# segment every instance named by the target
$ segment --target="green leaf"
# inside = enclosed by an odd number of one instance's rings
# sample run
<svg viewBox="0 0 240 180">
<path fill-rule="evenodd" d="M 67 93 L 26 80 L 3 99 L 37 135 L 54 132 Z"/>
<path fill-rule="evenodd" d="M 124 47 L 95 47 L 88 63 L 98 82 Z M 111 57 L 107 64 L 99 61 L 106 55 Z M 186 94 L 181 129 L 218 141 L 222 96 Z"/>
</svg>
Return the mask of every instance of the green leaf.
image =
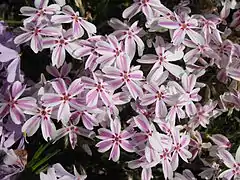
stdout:
<svg viewBox="0 0 240 180">
<path fill-rule="evenodd" d="M 59 148 L 58 150 L 50 154 L 49 154 L 42 159 L 32 166 L 32 171 L 34 171 L 39 167 L 49 160 L 51 158 L 57 154 L 61 151 Z"/>
</svg>

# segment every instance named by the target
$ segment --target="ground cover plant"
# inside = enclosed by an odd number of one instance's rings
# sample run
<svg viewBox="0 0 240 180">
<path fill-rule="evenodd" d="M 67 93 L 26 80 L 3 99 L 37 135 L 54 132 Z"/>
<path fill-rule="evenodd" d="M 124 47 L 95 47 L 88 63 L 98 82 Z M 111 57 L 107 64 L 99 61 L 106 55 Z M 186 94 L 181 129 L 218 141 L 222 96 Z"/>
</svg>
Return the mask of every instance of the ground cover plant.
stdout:
<svg viewBox="0 0 240 180">
<path fill-rule="evenodd" d="M 53 180 L 114 179 L 138 179 L 147 180 L 154 179 L 187 180 L 200 179 L 223 180 L 240 179 L 240 121 L 239 117 L 240 101 L 240 47 L 239 42 L 240 20 L 240 3 L 234 0 L 217 1 L 207 0 L 202 1 L 186 0 L 177 1 L 141 0 L 127 1 L 109 0 L 95 1 L 73 0 L 39 0 L 29 1 L 7 1 L 0 4 L 2 10 L 0 26 L 0 174 L 0 180 L 28 179 Z"/>
</svg>

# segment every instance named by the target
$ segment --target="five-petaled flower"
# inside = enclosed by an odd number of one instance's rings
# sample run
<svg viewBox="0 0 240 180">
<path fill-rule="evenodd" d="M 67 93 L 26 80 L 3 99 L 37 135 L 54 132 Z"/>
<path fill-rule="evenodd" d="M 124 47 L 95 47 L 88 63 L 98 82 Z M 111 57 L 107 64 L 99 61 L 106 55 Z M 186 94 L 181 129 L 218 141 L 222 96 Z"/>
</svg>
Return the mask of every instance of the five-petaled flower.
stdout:
<svg viewBox="0 0 240 180">
<path fill-rule="evenodd" d="M 112 148 L 109 158 L 110 159 L 111 159 L 114 161 L 118 161 L 120 156 L 120 150 L 119 146 L 128 152 L 133 152 L 134 150 L 134 148 L 130 141 L 128 139 L 132 137 L 134 135 L 126 130 L 121 131 L 121 126 L 119 118 L 114 120 L 111 120 L 110 125 L 110 127 L 111 131 L 105 128 L 100 128 L 98 131 L 99 135 L 96 137 L 103 140 L 96 144 L 96 147 L 100 148 L 97 150 L 100 152 L 105 152 Z"/>
<path fill-rule="evenodd" d="M 50 117 L 51 116 L 52 108 L 46 107 L 35 107 L 27 111 L 25 111 L 26 114 L 33 115 L 32 117 L 27 120 L 24 124 L 21 131 L 27 134 L 27 136 L 31 136 L 36 133 L 41 123 L 41 129 L 43 137 L 46 141 L 51 140 L 54 136 L 55 138 L 56 128 Z"/>
<path fill-rule="evenodd" d="M 219 178 L 225 178 L 226 180 L 230 180 L 234 175 L 234 179 L 236 179 L 240 178 L 240 146 L 239 146 L 236 153 L 236 159 L 234 159 L 232 155 L 226 150 L 222 148 L 218 150 L 218 156 L 222 159 L 224 163 L 229 169 L 225 171 L 222 172 L 219 176 Z"/>
<path fill-rule="evenodd" d="M 0 101 L 1 108 L 0 109 L 0 118 L 4 118 L 6 115 L 10 113 L 11 118 L 14 123 L 16 124 L 20 124 L 24 122 L 25 120 L 24 110 L 28 110 L 36 106 L 36 99 L 35 99 L 32 97 L 24 97 L 20 99 L 20 97 L 24 92 L 26 88 L 26 86 L 21 84 L 21 82 L 17 81 L 12 84 L 12 85 L 6 93 L 5 96 L 1 95 L 2 97 Z"/>
<path fill-rule="evenodd" d="M 51 19 L 52 22 L 57 24 L 57 23 L 61 24 L 62 23 L 72 23 L 73 35 L 78 38 L 78 37 L 82 37 L 84 34 L 84 29 L 85 29 L 88 35 L 89 36 L 90 36 L 95 33 L 96 33 L 96 29 L 95 25 L 85 20 L 81 17 L 79 16 L 79 12 L 74 12 L 74 10 L 68 5 L 67 5 L 62 8 L 63 15 L 53 15 Z"/>
<path fill-rule="evenodd" d="M 56 94 L 54 93 L 46 93 L 41 97 L 42 105 L 48 107 L 57 107 L 58 109 L 57 119 L 60 120 L 65 124 L 69 121 L 70 115 L 71 117 L 70 107 L 76 107 L 77 105 L 77 99 L 78 98 L 74 97 L 81 93 L 84 87 L 79 78 L 73 81 L 70 85 L 68 89 L 63 79 L 60 78 L 55 81 L 51 83 L 53 88 L 56 92 Z"/>
</svg>

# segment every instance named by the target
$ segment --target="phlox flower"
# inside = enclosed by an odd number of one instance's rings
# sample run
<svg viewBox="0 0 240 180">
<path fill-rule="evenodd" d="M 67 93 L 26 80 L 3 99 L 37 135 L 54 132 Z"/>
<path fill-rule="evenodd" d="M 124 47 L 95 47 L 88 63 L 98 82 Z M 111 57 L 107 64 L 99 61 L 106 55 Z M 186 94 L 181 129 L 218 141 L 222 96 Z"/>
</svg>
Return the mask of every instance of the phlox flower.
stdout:
<svg viewBox="0 0 240 180">
<path fill-rule="evenodd" d="M 105 74 L 106 77 L 114 80 L 110 80 L 106 82 L 111 86 L 116 89 L 121 87 L 122 85 L 126 85 L 127 88 L 129 92 L 134 99 L 138 99 L 136 98 L 139 97 L 143 94 L 142 88 L 140 86 L 140 81 L 143 80 L 143 73 L 140 69 L 140 66 L 137 66 L 130 68 L 130 65 L 131 61 L 127 54 L 124 55 L 124 56 L 117 61 L 117 67 L 105 66 L 102 70 Z"/>
<path fill-rule="evenodd" d="M 166 117 L 168 111 L 167 110 L 167 106 L 166 104 L 170 102 L 172 98 L 174 98 L 169 92 L 167 88 L 162 83 L 166 80 L 168 76 L 165 76 L 166 73 L 163 73 L 161 77 L 163 79 L 158 83 L 154 82 L 150 82 L 146 84 L 143 85 L 143 87 L 146 91 L 145 92 L 140 98 L 140 104 L 143 106 L 153 105 L 155 108 L 155 117 L 158 118 L 162 118 Z"/>
<path fill-rule="evenodd" d="M 49 0 L 35 0 L 34 3 L 34 7 L 25 6 L 21 7 L 20 12 L 21 12 L 23 16 L 31 16 L 23 21 L 26 23 L 35 22 L 39 22 L 44 20 L 48 20 L 48 16 L 51 15 L 55 14 L 56 12 L 60 11 L 60 6 L 58 4 L 54 4 L 48 5 Z"/>
<path fill-rule="evenodd" d="M 52 58 L 51 56 L 52 62 L 52 66 L 56 66 L 58 68 L 62 66 L 65 60 L 66 54 L 66 50 L 71 56 L 75 57 L 73 53 L 75 49 L 76 49 L 79 47 L 75 40 L 73 36 L 73 30 L 71 29 L 67 30 L 69 31 L 65 31 L 63 30 L 62 34 L 59 34 L 59 36 L 53 37 L 47 37 L 43 39 L 43 48 L 51 48 L 52 50 Z"/>
<path fill-rule="evenodd" d="M 214 134 L 211 136 L 208 137 L 219 147 L 217 148 L 231 148 L 231 146 L 232 146 L 230 141 L 229 141 L 227 137 L 221 134 Z"/>
<path fill-rule="evenodd" d="M 180 15 L 175 14 L 176 20 L 177 21 L 173 21 L 169 19 L 163 17 L 158 21 L 158 25 L 169 29 L 175 29 L 175 30 L 172 37 L 172 41 L 174 45 L 179 45 L 184 41 L 186 34 L 188 35 L 191 40 L 197 44 L 198 43 L 202 41 L 203 41 L 203 36 L 194 30 L 192 29 L 198 29 L 198 21 L 192 17 L 191 17 L 185 13 L 184 13 Z"/>
<path fill-rule="evenodd" d="M 31 49 L 36 53 L 37 53 L 43 49 L 43 37 L 41 36 L 59 36 L 61 31 L 60 30 L 58 27 L 54 27 L 48 26 L 46 24 L 28 23 L 25 27 L 21 27 L 22 30 L 25 31 L 23 34 L 21 34 L 14 39 L 14 43 L 17 44 L 21 44 L 26 42 L 31 41 L 30 44 Z"/>
<path fill-rule="evenodd" d="M 70 142 L 72 149 L 76 149 L 75 148 L 77 144 L 77 135 L 92 139 L 95 135 L 95 133 L 91 131 L 81 127 L 77 126 L 78 121 L 72 121 L 71 118 L 69 122 L 61 128 L 56 131 L 56 135 L 53 140 L 54 140 L 54 143 L 63 137 L 68 136 L 68 138 Z"/>
<path fill-rule="evenodd" d="M 128 139 L 132 137 L 134 135 L 132 134 L 126 130 L 122 130 L 121 132 L 121 124 L 119 119 L 115 119 L 110 121 L 110 130 L 105 128 L 100 128 L 98 131 L 99 135 L 96 137 L 103 140 L 96 144 L 96 147 L 98 147 L 98 151 L 101 152 L 105 152 L 112 148 L 109 158 L 109 160 L 111 159 L 116 162 L 117 161 L 119 160 L 120 154 L 120 147 L 124 149 L 125 151 L 129 152 L 133 152 L 134 150 L 134 148 L 130 141 Z"/>
<path fill-rule="evenodd" d="M 60 180 L 62 177 L 62 180 L 66 179 L 67 180 L 77 180 L 75 179 L 79 180 L 77 179 L 81 180 L 85 180 L 87 177 L 87 175 L 83 174 L 84 175 L 80 175 L 77 171 L 76 167 L 73 165 L 74 170 L 74 174 L 75 175 L 71 174 L 64 169 L 60 163 L 56 163 L 58 164 L 55 164 L 51 167 L 54 168 L 56 175 Z"/>
<path fill-rule="evenodd" d="M 227 180 L 231 180 L 234 175 L 234 179 L 236 179 L 240 178 L 240 146 L 239 146 L 236 152 L 235 159 L 234 158 L 227 150 L 223 149 L 222 148 L 218 150 L 218 154 L 219 158 L 223 160 L 224 164 L 230 169 L 224 171 L 217 177 L 222 178 L 223 178 Z"/>
<path fill-rule="evenodd" d="M 1 180 L 7 180 L 16 178 L 18 174 L 24 171 L 27 159 L 27 155 L 25 153 L 21 158 L 17 155 L 17 151 L 25 151 L 21 149 L 14 150 L 12 149 L 3 149 L 0 151 L 4 151 L 5 155 L 3 158 L 3 161 L 0 166 L 0 172 L 1 172 L 0 176 Z"/>
<path fill-rule="evenodd" d="M 31 136 L 34 134 L 35 134 L 41 124 L 41 129 L 43 137 L 46 141 L 53 139 L 54 136 L 55 138 L 56 128 L 50 117 L 51 116 L 52 108 L 46 107 L 35 107 L 30 110 L 24 112 L 27 114 L 32 115 L 33 115 L 32 117 L 27 120 L 24 124 L 21 131 L 27 134 L 27 136 Z"/>
<path fill-rule="evenodd" d="M 184 72 L 184 70 L 179 66 L 172 63 L 170 62 L 176 61 L 182 59 L 182 58 L 184 54 L 182 50 L 173 49 L 171 50 L 169 45 L 164 42 L 163 37 L 162 39 L 159 35 L 156 39 L 156 42 L 154 43 L 155 51 L 157 55 L 153 54 L 147 54 L 142 56 L 141 59 L 136 60 L 140 63 L 147 64 L 154 64 L 149 74 L 150 74 L 153 76 L 157 76 L 162 73 L 165 68 L 168 72 L 179 78 Z"/>
<path fill-rule="evenodd" d="M 183 44 L 188 47 L 194 49 L 192 49 L 185 54 L 183 58 L 186 63 L 189 64 L 194 64 L 201 56 L 204 57 L 218 59 L 220 58 L 217 53 L 215 53 L 211 47 L 204 41 L 197 44 L 192 41 L 188 40 L 184 40 L 186 41 L 183 41 Z"/>
<path fill-rule="evenodd" d="M 183 100 L 181 101 L 177 98 L 173 99 L 172 101 L 168 102 L 168 105 L 171 106 L 166 117 L 166 119 L 170 121 L 174 121 L 175 122 L 176 118 L 177 116 L 179 120 L 185 118 L 186 114 L 185 116 L 185 111 L 182 109 L 185 103 L 185 101 Z"/>
<path fill-rule="evenodd" d="M 191 134 L 193 138 L 191 138 L 189 145 L 190 146 L 189 151 L 190 151 L 192 155 L 191 160 L 194 160 L 195 159 L 197 155 L 202 153 L 202 149 L 207 149 L 211 147 L 212 146 L 210 142 L 206 143 L 203 142 L 201 134 L 199 131 L 193 131 Z"/>
<path fill-rule="evenodd" d="M 69 76 L 68 76 L 72 68 L 72 63 L 67 63 L 65 62 L 61 68 L 60 69 L 59 71 L 56 67 L 52 66 L 49 66 L 49 64 L 46 68 L 46 71 L 54 77 L 56 78 L 60 78 L 64 79 L 64 80 L 68 86 L 69 85 L 71 84 L 71 80 Z"/>
<path fill-rule="evenodd" d="M 137 144 L 135 145 L 141 146 L 141 144 L 146 142 L 146 144 L 144 150 L 145 153 L 144 154 L 146 158 L 147 161 L 150 162 L 154 161 L 155 153 L 149 142 L 150 137 L 151 139 L 152 133 L 156 132 L 155 126 L 150 122 L 148 120 L 144 115 L 141 114 L 133 118 L 136 125 L 136 126 L 142 131 L 134 134 L 133 141 Z"/>
<path fill-rule="evenodd" d="M 84 34 L 84 28 L 87 33 L 89 37 L 90 36 L 95 33 L 96 33 L 96 29 L 95 25 L 85 20 L 81 17 L 79 16 L 79 12 L 75 12 L 69 5 L 67 5 L 63 7 L 62 10 L 63 15 L 53 15 L 51 19 L 52 22 L 56 24 L 67 23 L 72 23 L 73 34 L 75 38 L 82 37 Z"/>
<path fill-rule="evenodd" d="M 104 82 L 102 78 L 98 77 L 97 76 L 94 72 L 93 75 L 93 79 L 86 77 L 85 76 L 80 79 L 82 79 L 82 83 L 85 85 L 85 89 L 89 89 L 89 90 L 86 95 L 86 102 L 88 107 L 94 107 L 98 105 L 99 103 L 98 104 L 99 98 L 106 106 L 110 106 L 112 102 L 112 98 L 110 94 L 110 93 L 112 90 L 112 89 L 107 82 Z"/>
<path fill-rule="evenodd" d="M 201 28 L 202 26 L 202 31 L 204 35 L 204 37 L 207 43 L 210 43 L 211 40 L 214 39 L 221 43 L 222 43 L 222 39 L 220 33 L 221 32 L 217 29 L 217 25 L 221 23 L 221 21 L 222 21 L 220 17 L 213 15 L 208 16 L 210 17 L 205 17 L 201 15 L 193 15 L 197 20 L 198 18 Z"/>
<path fill-rule="evenodd" d="M 78 123 L 80 120 L 81 119 L 85 128 L 89 129 L 87 130 L 92 130 L 94 126 L 98 126 L 98 122 L 99 122 L 96 117 L 98 113 L 99 114 L 103 112 L 99 109 L 94 107 L 89 107 L 85 104 L 77 104 L 79 105 L 74 108 L 75 110 L 71 115 L 70 120 L 76 124 L 78 124 Z"/>
<path fill-rule="evenodd" d="M 91 37 L 86 40 L 82 40 L 78 41 L 79 47 L 74 51 L 74 55 L 78 58 L 80 58 L 88 56 L 85 63 L 85 69 L 89 69 L 90 71 L 94 71 L 96 69 L 99 62 L 97 60 L 100 56 L 100 55 L 96 50 L 97 48 L 96 43 L 103 40 L 103 36 L 100 36 L 96 35 Z"/>
<path fill-rule="evenodd" d="M 54 89 L 56 93 L 46 93 L 41 97 L 42 105 L 46 107 L 55 107 L 58 109 L 57 118 L 59 120 L 60 120 L 65 124 L 67 123 L 71 115 L 70 108 L 71 107 L 77 104 L 75 95 L 76 96 L 82 92 L 83 88 L 84 88 L 82 82 L 81 84 L 81 79 L 77 79 L 72 82 L 68 88 L 68 90 L 65 81 L 62 79 L 57 79 L 57 80 L 51 83 L 53 88 Z"/>
<path fill-rule="evenodd" d="M 153 118 L 155 113 L 154 112 L 154 108 L 150 107 L 150 108 L 146 106 L 142 106 L 140 103 L 140 100 L 138 100 L 134 102 L 131 102 L 131 106 L 137 113 L 142 114 L 146 117 L 151 119 Z"/>
<path fill-rule="evenodd" d="M 188 162 L 188 159 L 192 157 L 192 156 L 191 152 L 188 151 L 186 147 L 188 147 L 188 146 L 190 142 L 190 136 L 184 134 L 180 136 L 180 133 L 178 129 L 176 128 L 174 128 L 172 132 L 173 138 L 173 152 L 172 159 L 171 163 L 173 170 L 176 170 L 179 164 L 179 156 L 186 162 Z"/>
<path fill-rule="evenodd" d="M 149 122 L 149 120 L 143 115 L 141 114 L 135 117 L 133 117 L 134 121 L 136 125 L 141 131 L 140 133 L 136 133 L 134 137 L 137 141 L 137 143 L 141 143 L 147 141 L 150 136 L 152 136 L 152 133 L 156 130 L 153 124 Z"/>
<path fill-rule="evenodd" d="M 197 102 L 201 100 L 201 96 L 197 95 L 200 90 L 200 88 L 194 88 L 196 85 L 196 76 L 193 74 L 188 75 L 185 73 L 181 78 L 182 86 L 180 86 L 177 82 L 173 81 L 169 82 L 169 86 L 170 85 L 174 87 L 179 91 L 181 95 L 180 95 L 179 99 L 186 102 L 185 109 L 186 113 L 188 116 L 193 115 L 197 113 L 197 109 L 195 104 L 193 103 L 196 102 Z"/>
<path fill-rule="evenodd" d="M 145 46 L 141 38 L 145 33 L 145 32 L 143 29 L 143 28 L 138 27 L 138 21 L 135 22 L 130 26 L 124 23 L 118 19 L 114 18 L 113 18 L 109 21 L 109 25 L 115 29 L 115 30 L 112 34 L 116 36 L 118 40 L 123 41 L 124 43 L 125 50 L 131 59 L 133 59 L 134 56 L 136 51 L 136 47 L 137 45 L 138 55 L 141 56 L 142 56 L 144 49 Z"/>
<path fill-rule="evenodd" d="M 129 7 L 124 10 L 122 14 L 123 18 L 127 18 L 130 19 L 134 16 L 141 11 L 143 12 L 147 19 L 153 18 L 154 16 L 159 14 L 160 11 L 161 13 L 161 8 L 165 8 L 164 7 L 160 2 L 161 1 L 155 0 L 134 0 L 134 3 Z"/>
<path fill-rule="evenodd" d="M 191 126 L 195 128 L 199 126 L 200 125 L 205 128 L 207 128 L 206 124 L 207 125 L 209 124 L 209 120 L 214 114 L 215 113 L 214 110 L 217 105 L 217 101 L 209 101 L 208 103 L 203 106 L 199 103 L 196 104 L 197 112 L 192 118 L 191 116 L 191 120 L 189 122 L 190 126 Z"/>
<path fill-rule="evenodd" d="M 172 138 L 164 134 L 162 134 L 158 132 L 154 132 L 150 139 L 150 144 L 157 153 L 157 155 L 154 161 L 154 163 L 155 165 L 161 162 L 164 176 L 165 179 L 170 178 L 168 179 L 172 179 L 173 175 L 173 169 L 171 163 L 172 159 L 171 155 L 172 149 Z"/>
<path fill-rule="evenodd" d="M 4 63 L 8 63 L 7 72 L 8 72 L 7 79 L 8 82 L 14 82 L 15 78 L 17 80 L 20 69 L 20 55 L 17 51 L 6 47 L 1 44 L 0 45 L 0 62 Z"/>
<path fill-rule="evenodd" d="M 3 97 L 3 95 L 1 95 L 0 104 L 1 105 L 0 110 L 0 117 L 3 118 L 8 114 L 10 114 L 12 121 L 16 124 L 21 124 L 25 119 L 24 110 L 28 110 L 36 106 L 36 99 L 35 99 L 32 97 L 26 97 L 20 98 L 20 97 L 23 93 L 25 90 L 26 86 L 21 84 L 21 82 L 17 81 L 12 84 L 12 85 Z"/>
<path fill-rule="evenodd" d="M 107 37 L 107 41 L 99 41 L 96 43 L 96 47 L 95 51 L 99 54 L 101 55 L 97 60 L 97 62 L 103 66 L 107 66 L 116 65 L 116 62 L 124 55 L 125 51 L 123 44 L 123 42 L 119 42 L 115 36 L 113 35 L 108 35 Z"/>
</svg>

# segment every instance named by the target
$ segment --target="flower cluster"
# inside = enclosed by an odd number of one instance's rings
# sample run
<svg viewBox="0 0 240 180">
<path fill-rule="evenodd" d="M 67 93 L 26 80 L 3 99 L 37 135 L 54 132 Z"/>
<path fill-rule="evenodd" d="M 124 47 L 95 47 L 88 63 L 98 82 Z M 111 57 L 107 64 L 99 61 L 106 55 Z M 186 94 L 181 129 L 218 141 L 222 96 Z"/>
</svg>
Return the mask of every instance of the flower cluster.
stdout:
<svg viewBox="0 0 240 180">
<path fill-rule="evenodd" d="M 201 160 L 205 167 L 199 176 L 205 179 L 223 179 L 240 178 L 240 148 L 238 148 L 235 161 L 230 152 L 231 144 L 227 137 L 221 134 L 203 134 L 213 119 L 227 111 L 240 109 L 240 92 L 238 86 L 240 78 L 240 45 L 228 39 L 226 34 L 220 31 L 219 26 L 227 26 L 225 19 L 229 16 L 229 10 L 237 7 L 226 0 L 220 14 L 192 14 L 187 1 L 183 1 L 175 7 L 175 12 L 169 9 L 157 0 L 135 0 L 133 4 L 124 10 L 122 16 L 124 21 L 114 18 L 110 19 L 109 24 L 114 30 L 110 35 L 97 35 L 97 29 L 95 25 L 89 22 L 70 6 L 59 0 L 54 4 L 48 4 L 48 0 L 35 0 L 35 7 L 22 7 L 20 11 L 22 15 L 27 17 L 23 22 L 22 33 L 4 43 L 0 44 L 0 63 L 5 78 L 2 82 L 0 101 L 0 131 L 1 139 L 0 146 L 8 155 L 1 168 L 15 164 L 18 170 L 8 176 L 13 176 L 24 169 L 25 165 L 11 148 L 13 144 L 19 143 L 18 149 L 24 149 L 24 140 L 40 131 L 44 140 L 54 143 L 64 137 L 68 138 L 72 149 L 84 142 L 79 142 L 79 136 L 84 137 L 90 141 L 94 142 L 100 153 L 109 152 L 109 160 L 118 161 L 121 157 L 121 150 L 134 154 L 137 158 L 127 162 L 130 169 L 141 168 L 142 172 L 141 176 L 142 180 L 150 180 L 154 175 L 152 169 L 160 164 L 165 179 L 173 180 L 196 179 L 189 169 L 185 169 L 182 174 L 178 173 L 182 163 L 192 163 L 196 160 Z M 48 48 L 51 53 L 51 66 L 47 66 L 46 70 L 53 78 L 47 81 L 43 75 L 41 81 L 31 85 L 21 72 L 19 63 L 21 58 L 18 46 L 9 46 L 11 41 L 17 45 L 28 44 L 34 53 L 38 53 Z M 54 164 L 46 173 L 40 172 L 40 180 L 67 179 L 85 179 L 87 175 L 79 175 L 74 165 L 74 175 L 69 173 L 59 164 Z M 71 63 L 67 63 L 66 52 L 71 55 L 73 61 L 82 61 L 84 66 L 84 72 L 74 71 Z M 217 83 L 229 88 L 218 91 L 217 97 L 209 92 L 204 94 L 205 89 L 213 88 Z M 229 26 L 239 31 L 239 10 L 233 13 L 233 20 Z M 141 12 L 146 17 L 144 22 L 135 21 Z M 4 24 L 0 25 L 0 35 L 4 36 Z M 127 106 L 129 116 L 124 115 L 124 110 Z M 230 169 L 224 171 L 224 164 Z M 87 144 L 88 150 L 92 148 Z"/>
</svg>

